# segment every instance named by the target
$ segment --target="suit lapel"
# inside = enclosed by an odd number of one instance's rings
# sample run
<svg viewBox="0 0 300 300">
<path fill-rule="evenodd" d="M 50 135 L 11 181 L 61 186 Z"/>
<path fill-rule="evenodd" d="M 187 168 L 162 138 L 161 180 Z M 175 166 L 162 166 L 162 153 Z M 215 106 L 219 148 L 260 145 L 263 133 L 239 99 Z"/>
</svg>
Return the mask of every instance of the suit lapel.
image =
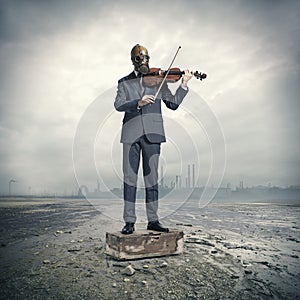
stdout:
<svg viewBox="0 0 300 300">
<path fill-rule="evenodd" d="M 144 96 L 146 88 L 142 86 L 141 78 L 137 77 L 136 76 L 134 71 L 128 75 L 128 80 L 131 80 L 132 84 L 132 87 L 136 90 L 138 95 L 142 98 Z"/>
</svg>

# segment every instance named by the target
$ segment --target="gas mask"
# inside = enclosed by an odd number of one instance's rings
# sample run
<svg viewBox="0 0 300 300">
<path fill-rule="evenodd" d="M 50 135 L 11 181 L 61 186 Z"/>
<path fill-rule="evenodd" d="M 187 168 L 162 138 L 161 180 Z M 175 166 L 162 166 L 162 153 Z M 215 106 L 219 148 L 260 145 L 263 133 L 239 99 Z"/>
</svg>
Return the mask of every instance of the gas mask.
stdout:
<svg viewBox="0 0 300 300">
<path fill-rule="evenodd" d="M 144 47 L 138 44 L 134 46 L 131 51 L 131 59 L 134 66 L 135 70 L 144 74 L 148 73 L 149 69 L 149 64 L 148 66 L 149 60 L 150 58 L 148 54 L 148 50 Z"/>
</svg>

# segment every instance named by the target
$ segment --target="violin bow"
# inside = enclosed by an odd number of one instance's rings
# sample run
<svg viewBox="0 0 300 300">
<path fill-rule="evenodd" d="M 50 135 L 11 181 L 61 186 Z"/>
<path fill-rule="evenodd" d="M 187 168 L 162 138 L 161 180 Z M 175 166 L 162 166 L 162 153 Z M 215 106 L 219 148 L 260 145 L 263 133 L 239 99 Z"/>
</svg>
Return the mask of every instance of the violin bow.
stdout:
<svg viewBox="0 0 300 300">
<path fill-rule="evenodd" d="M 181 48 L 181 46 L 179 46 L 174 56 L 166 73 L 165 74 L 163 79 L 154 97 L 154 102 L 157 97 L 164 83 L 165 82 L 171 68 L 179 51 Z"/>
</svg>

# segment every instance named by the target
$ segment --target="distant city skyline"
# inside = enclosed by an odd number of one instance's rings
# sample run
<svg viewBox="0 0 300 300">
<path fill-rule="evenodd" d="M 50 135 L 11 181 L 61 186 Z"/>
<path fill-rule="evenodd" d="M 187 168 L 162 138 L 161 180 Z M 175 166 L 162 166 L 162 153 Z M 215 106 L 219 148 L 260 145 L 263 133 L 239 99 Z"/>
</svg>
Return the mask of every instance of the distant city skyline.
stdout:
<svg viewBox="0 0 300 300">
<path fill-rule="evenodd" d="M 74 188 L 68 187 L 62 190 L 50 190 L 43 188 L 37 188 L 30 186 L 27 187 L 27 190 L 22 190 L 15 188 L 18 186 L 13 186 L 10 184 L 11 180 L 7 184 L 7 192 L 1 190 L 0 196 L 29 195 L 36 196 L 34 195 L 63 196 L 77 196 L 81 187 L 87 188 L 88 192 L 92 193 L 96 191 L 103 192 L 110 192 L 114 190 L 122 190 L 122 182 L 118 185 L 109 187 L 110 189 L 101 187 L 97 179 L 94 184 L 83 184 L 72 187 Z M 222 189 L 227 188 L 231 190 L 243 189 L 264 187 L 265 188 L 296 188 L 300 189 L 300 185 L 291 184 L 285 185 L 273 185 L 271 181 L 267 183 L 261 183 L 254 185 L 248 184 L 242 180 L 236 180 L 237 184 L 230 182 L 223 182 L 219 187 L 212 185 L 207 187 L 216 189 L 220 188 Z M 184 185 L 176 186 L 176 179 L 177 175 L 172 176 L 174 177 L 159 179 L 159 186 L 161 190 L 163 181 L 164 188 L 169 189 L 191 189 L 202 188 L 206 185 L 197 184 L 196 182 L 194 186 L 188 186 L 187 181 Z M 143 185 L 138 186 L 138 190 L 144 189 Z M 16 180 L 16 184 L 18 183 Z"/>
</svg>

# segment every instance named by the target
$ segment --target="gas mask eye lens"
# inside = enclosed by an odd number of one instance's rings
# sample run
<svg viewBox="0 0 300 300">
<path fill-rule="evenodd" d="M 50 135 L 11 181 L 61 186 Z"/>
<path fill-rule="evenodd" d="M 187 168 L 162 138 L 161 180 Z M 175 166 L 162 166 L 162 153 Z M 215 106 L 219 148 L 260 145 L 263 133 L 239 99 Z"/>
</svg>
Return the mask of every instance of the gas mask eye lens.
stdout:
<svg viewBox="0 0 300 300">
<path fill-rule="evenodd" d="M 147 55 L 143 55 L 142 57 L 140 56 L 135 56 L 134 59 L 135 62 L 139 62 L 143 60 L 148 61 L 149 61 L 150 57 Z"/>
</svg>

